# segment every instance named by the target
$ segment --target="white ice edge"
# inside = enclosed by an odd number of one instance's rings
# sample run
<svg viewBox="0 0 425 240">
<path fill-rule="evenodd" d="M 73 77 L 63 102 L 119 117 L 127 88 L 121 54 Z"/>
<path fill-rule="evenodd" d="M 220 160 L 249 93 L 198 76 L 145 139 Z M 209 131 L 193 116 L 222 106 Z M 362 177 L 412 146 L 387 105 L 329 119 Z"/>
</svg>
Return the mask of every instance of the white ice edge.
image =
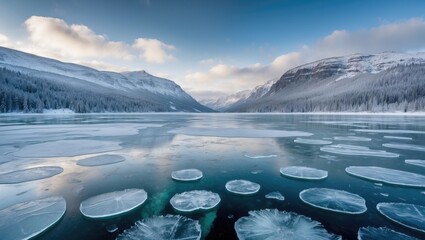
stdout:
<svg viewBox="0 0 425 240">
<path fill-rule="evenodd" d="M 217 203 L 216 203 L 210 207 L 205 207 L 201 206 L 195 207 L 188 209 L 184 210 L 174 205 L 172 199 L 176 196 L 181 194 L 188 193 L 186 192 L 184 192 L 179 194 L 175 194 L 169 201 L 173 208 L 177 210 L 177 211 L 184 212 L 192 212 L 200 210 L 209 210 L 214 208 L 221 202 L 221 198 L 219 195 L 219 194 L 209 191 L 203 190 L 192 190 L 195 191 L 203 191 L 213 194 L 211 195 L 216 195 L 218 196 L 218 200 Z M 188 192 L 192 192 L 193 191 L 188 191 Z"/>
<path fill-rule="evenodd" d="M 216 204 L 208 208 L 206 207 L 199 207 L 186 210 L 183 210 L 173 205 L 174 204 L 170 202 L 170 203 L 173 207 L 175 209 L 178 211 L 183 212 L 193 212 L 199 210 L 208 210 L 212 209 L 218 205 L 221 201 L 221 198 Z"/>
<path fill-rule="evenodd" d="M 380 213 L 381 214 L 392 221 L 397 223 L 410 229 L 412 229 L 425 233 L 425 231 L 424 229 L 420 229 L 410 226 L 392 218 L 383 213 L 381 209 L 380 210 L 380 206 L 384 205 L 393 204 L 390 202 L 382 202 L 377 204 L 376 208 Z M 412 204 L 400 203 L 401 204 L 411 205 L 415 205 L 416 204 Z"/>
<path fill-rule="evenodd" d="M 306 201 L 302 198 L 302 194 L 310 189 L 305 189 L 299 193 L 299 198 L 305 203 L 311 206 L 325 210 L 341 213 L 348 214 L 352 215 L 361 214 L 367 211 L 367 207 L 362 211 L 356 212 L 352 212 L 337 210 L 324 207 L 310 203 Z M 345 192 L 350 194 L 359 196 L 359 195 L 351 193 L 346 191 L 341 190 L 337 190 L 340 191 Z"/>
<path fill-rule="evenodd" d="M 258 193 L 261 188 L 261 185 L 258 184 L 253 182 L 251 182 L 247 180 L 238 179 L 236 180 L 232 180 L 227 182 L 225 185 L 226 190 L 232 193 L 242 195 L 252 195 Z M 231 185 L 233 181 L 239 181 L 237 180 L 247 181 L 256 185 L 256 186 L 259 185 L 258 186 L 257 190 L 248 192 L 242 192 L 231 190 L 229 190 L 229 185 Z"/>
<path fill-rule="evenodd" d="M 79 209 L 82 215 L 88 218 L 96 219 L 101 218 L 105 218 L 117 216 L 131 211 L 137 208 L 143 204 L 145 201 L 146 203 L 147 197 L 145 200 L 130 208 L 125 209 L 121 211 L 109 214 L 101 215 L 92 215 L 84 213 L 82 209 L 82 204 L 84 201 L 80 203 L 80 205 Z M 95 197 L 99 195 L 96 195 L 92 197 Z M 91 198 L 86 199 L 87 200 Z M 100 195 L 102 195 L 101 193 Z"/>
<path fill-rule="evenodd" d="M 63 210 L 60 215 L 56 218 L 49 224 L 45 227 L 36 232 L 33 233 L 22 239 L 24 240 L 28 240 L 33 238 L 43 233 L 48 230 L 53 226 L 58 223 L 59 220 L 62 219 L 62 218 L 66 212 L 67 208 L 66 200 L 61 196 L 52 196 L 46 198 L 30 201 L 18 203 L 14 205 L 4 208 L 5 209 L 10 207 L 14 207 L 16 205 L 23 204 L 35 201 L 41 201 L 49 199 L 55 198 L 59 199 L 56 203 L 60 202 L 64 204 L 64 206 Z"/>
<path fill-rule="evenodd" d="M 181 169 L 183 170 L 173 171 L 171 175 L 172 179 L 179 181 L 187 182 L 188 181 L 195 181 L 201 179 L 203 176 L 203 172 L 197 169 Z M 188 179 L 180 178 L 176 176 L 175 177 L 175 172 L 183 171 L 186 170 L 195 170 L 199 171 L 199 174 L 201 174 L 197 177 L 190 178 Z"/>
<path fill-rule="evenodd" d="M 305 177 L 301 176 L 293 175 L 287 173 L 281 172 L 286 168 L 280 168 L 280 173 L 284 176 L 291 178 L 301 179 L 308 180 L 320 180 L 324 179 L 328 177 L 328 172 L 323 170 L 318 169 L 314 169 L 315 170 L 319 171 L 325 174 L 324 176 L 320 177 Z M 312 169 L 314 168 L 310 168 L 310 169 L 314 170 Z"/>
<path fill-rule="evenodd" d="M 346 173 L 350 175 L 371 181 L 375 181 L 380 183 L 384 183 L 392 185 L 404 186 L 413 187 L 425 187 L 425 181 L 423 185 L 411 184 L 407 184 L 392 182 L 381 179 L 376 178 L 372 177 L 366 177 L 356 173 L 350 172 L 349 168 L 352 167 L 358 167 L 356 166 L 350 166 L 346 168 L 345 169 Z M 394 170 L 396 169 L 392 169 L 390 170 Z M 410 173 L 412 172 L 408 172 L 406 173 Z M 372 167 L 374 166 L 369 166 Z M 407 171 L 402 171 L 405 172 Z M 416 174 L 419 175 L 421 174 Z M 398 171 L 400 171 L 399 169 Z"/>
</svg>

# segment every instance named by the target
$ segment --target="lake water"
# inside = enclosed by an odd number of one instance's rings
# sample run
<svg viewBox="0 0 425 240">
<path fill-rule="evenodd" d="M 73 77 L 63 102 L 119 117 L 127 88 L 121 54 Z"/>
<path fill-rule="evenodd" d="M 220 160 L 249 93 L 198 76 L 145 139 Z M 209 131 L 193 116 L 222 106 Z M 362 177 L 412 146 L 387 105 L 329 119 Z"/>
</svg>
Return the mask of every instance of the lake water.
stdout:
<svg viewBox="0 0 425 240">
<path fill-rule="evenodd" d="M 209 239 L 237 239 L 233 224 L 241 217 L 247 216 L 249 211 L 268 208 L 294 212 L 311 218 L 322 223 L 328 232 L 341 235 L 346 239 L 356 239 L 359 227 L 366 226 L 385 227 L 425 240 L 425 234 L 390 221 L 376 210 L 376 204 L 383 202 L 398 202 L 425 205 L 425 188 L 379 184 L 347 174 L 344 169 L 350 166 L 376 166 L 407 171 L 425 175 L 425 168 L 404 163 L 406 159 L 425 159 L 425 117 L 412 116 L 364 115 L 203 114 L 120 114 L 112 115 L 100 114 L 78 115 L 61 116 L 45 115 L 0 115 L 0 174 L 40 166 L 55 166 L 63 168 L 63 172 L 48 178 L 20 183 L 0 184 L 0 209 L 21 202 L 53 196 L 64 196 L 67 205 L 64 217 L 48 231 L 41 235 L 39 239 L 113 239 L 125 229 L 130 228 L 137 220 L 154 215 L 178 214 L 169 203 L 171 197 L 178 193 L 193 190 L 207 190 L 220 194 L 221 202 L 212 210 L 183 215 L 200 221 L 204 238 Z M 148 193 L 148 200 L 140 207 L 119 217 L 100 220 L 90 220 L 82 216 L 79 210 L 80 203 L 87 198 L 103 193 L 139 187 Z M 316 187 L 343 190 L 360 195 L 366 200 L 367 212 L 360 214 L 337 213 L 313 207 L 300 200 L 299 193 L 303 190 Z M 282 176 L 278 169 L 289 166 L 306 166 L 328 171 L 328 178 L 315 181 L 301 180 Z M 245 179 L 262 185 L 259 193 L 247 196 L 239 196 L 226 191 L 225 183 L 235 179 Z M 122 155 L 126 160 L 114 164 L 91 167 L 76 165 L 78 160 L 105 153 Z M 203 178 L 196 182 L 186 183 L 171 180 L 171 171 L 195 167 L 203 172 Z M 353 147 L 343 145 L 355 145 L 385 151 L 383 156 L 366 156 L 349 154 Z M 264 198 L 267 193 L 278 191 L 285 197 L 284 201 Z M 345 154 L 325 150 L 324 146 L 332 146 L 341 144 Z M 331 141 L 331 145 L 307 144 L 302 139 Z M 296 136 L 284 136 L 286 132 L 258 130 L 281 130 L 302 135 L 295 143 Z M 110 234 L 105 228 L 114 224 L 120 229 Z"/>
</svg>

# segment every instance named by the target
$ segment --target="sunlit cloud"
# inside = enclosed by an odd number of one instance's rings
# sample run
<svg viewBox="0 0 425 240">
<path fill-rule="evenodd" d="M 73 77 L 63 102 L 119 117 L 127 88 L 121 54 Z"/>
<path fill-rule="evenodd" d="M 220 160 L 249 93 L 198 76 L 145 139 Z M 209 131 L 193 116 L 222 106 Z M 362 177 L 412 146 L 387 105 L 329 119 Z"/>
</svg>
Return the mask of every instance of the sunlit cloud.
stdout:
<svg viewBox="0 0 425 240">
<path fill-rule="evenodd" d="M 141 52 L 141 57 L 146 61 L 150 63 L 154 63 L 159 64 L 166 63 L 164 62 L 175 60 L 175 58 L 171 53 L 170 55 L 170 51 L 174 51 L 176 49 L 173 45 L 169 45 L 162 42 L 156 39 L 141 38 L 137 38 L 139 39 L 136 39 L 133 45 L 132 44 L 133 48 L 139 49 Z"/>
<path fill-rule="evenodd" d="M 91 57 L 104 58 L 109 57 L 118 59 L 129 60 L 132 58 L 132 54 L 124 42 L 109 41 L 104 35 L 98 35 L 88 27 L 84 25 L 76 24 L 68 25 L 64 20 L 56 18 L 36 16 L 33 16 L 25 21 L 25 26 L 29 36 L 29 38 L 34 45 L 46 50 L 58 52 L 61 56 L 66 57 L 80 58 Z"/>
<path fill-rule="evenodd" d="M 0 34 L 0 46 L 5 46 L 6 48 L 9 44 L 9 40 L 7 36 L 6 35 Z"/>
<path fill-rule="evenodd" d="M 177 48 L 172 45 L 166 44 L 157 39 L 153 39 L 139 38 L 134 40 L 132 44 L 121 41 L 111 41 L 104 35 L 98 34 L 86 25 L 78 24 L 69 24 L 62 19 L 49 17 L 37 16 L 31 16 L 23 24 L 27 34 L 26 39 L 13 40 L 9 38 L 4 34 L 0 34 L 0 46 L 12 48 L 45 57 L 52 58 L 62 61 L 80 64 L 95 68 L 100 70 L 113 71 L 127 71 L 131 68 L 122 66 L 129 65 L 136 65 L 135 63 L 139 62 L 143 63 L 140 59 L 150 64 L 161 64 L 169 61 L 176 60 L 176 57 L 169 53 Z M 118 61 L 122 61 L 121 67 L 115 64 Z"/>
</svg>

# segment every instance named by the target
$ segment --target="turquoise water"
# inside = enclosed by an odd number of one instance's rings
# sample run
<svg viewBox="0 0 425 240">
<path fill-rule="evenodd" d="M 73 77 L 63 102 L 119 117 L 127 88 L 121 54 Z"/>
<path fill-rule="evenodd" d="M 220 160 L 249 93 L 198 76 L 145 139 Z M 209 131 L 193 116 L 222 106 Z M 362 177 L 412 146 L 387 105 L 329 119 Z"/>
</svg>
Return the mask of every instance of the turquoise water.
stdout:
<svg viewBox="0 0 425 240">
<path fill-rule="evenodd" d="M 425 175 L 425 168 L 404 163 L 405 159 L 425 159 L 425 150 L 406 150 L 383 147 L 384 143 L 409 144 L 425 147 L 425 117 L 411 116 L 344 115 L 216 114 L 120 114 L 112 115 L 98 114 L 62 116 L 22 115 L 0 115 L 0 173 L 38 166 L 59 166 L 65 170 L 60 174 L 46 179 L 14 184 L 0 184 L 0 209 L 16 203 L 52 196 L 63 196 L 67 202 L 67 210 L 64 216 L 53 228 L 41 235 L 39 239 L 114 239 L 119 233 L 133 225 L 136 220 L 154 215 L 178 214 L 168 202 L 174 194 L 192 190 L 207 190 L 219 193 L 222 202 L 210 211 L 183 215 L 200 221 L 205 239 L 236 239 L 234 224 L 237 219 L 247 215 L 248 211 L 269 208 L 295 212 L 309 217 L 322 223 L 329 232 L 341 235 L 347 239 L 355 239 L 359 226 L 385 226 L 400 232 L 423 239 L 425 235 L 392 222 L 381 215 L 376 209 L 376 204 L 383 202 L 399 202 L 425 205 L 425 188 L 402 187 L 393 185 L 380 184 L 348 175 L 344 169 L 349 166 L 377 166 L 407 171 Z M 92 196 L 127 188 L 143 188 L 148 194 L 148 200 L 140 207 L 124 215 L 104 220 L 90 220 L 83 217 L 79 211 L 80 202 Z M 223 128 L 242 129 L 300 131 L 314 135 L 302 138 L 332 141 L 332 144 L 349 144 L 399 154 L 399 157 L 388 157 L 344 155 L 320 151 L 321 145 L 313 145 L 294 142 L 296 137 L 272 137 L 260 136 L 248 138 L 233 136 L 219 137 Z M 356 193 L 365 199 L 368 210 L 364 214 L 352 215 L 332 212 L 315 208 L 301 201 L 298 195 L 303 190 L 314 187 L 332 188 Z M 279 172 L 279 168 L 294 165 L 312 167 L 328 171 L 328 178 L 318 181 L 308 181 L 284 177 Z M 114 164 L 92 167 L 77 166 L 76 162 L 80 159 L 96 155 L 104 151 L 124 156 L 126 161 Z M 240 196 L 227 192 L 224 187 L 226 182 L 235 179 L 244 179 L 261 184 L 260 192 L 249 196 Z M 192 183 L 177 182 L 171 179 L 171 172 L 185 168 L 197 168 L 203 172 L 203 179 Z M 79 153 L 81 147 L 77 143 L 84 140 L 115 142 L 119 148 Z M 218 136 L 199 136 L 172 133 L 182 128 L 212 128 Z M 264 195 L 277 190 L 285 197 L 284 201 L 265 199 Z M 73 140 L 62 142 L 52 149 L 39 148 L 31 146 L 56 141 Z M 354 136 L 372 139 L 368 141 L 339 140 L 341 136 Z M 112 234 L 107 231 L 106 227 L 114 223 L 120 229 Z M 69 152 L 75 149 L 75 156 L 61 156 L 61 147 Z M 412 133 L 402 133 L 393 130 L 403 130 L 417 131 Z M 370 129 L 391 131 L 389 132 L 362 131 Z M 393 136 L 413 139 L 398 139 Z"/>
</svg>

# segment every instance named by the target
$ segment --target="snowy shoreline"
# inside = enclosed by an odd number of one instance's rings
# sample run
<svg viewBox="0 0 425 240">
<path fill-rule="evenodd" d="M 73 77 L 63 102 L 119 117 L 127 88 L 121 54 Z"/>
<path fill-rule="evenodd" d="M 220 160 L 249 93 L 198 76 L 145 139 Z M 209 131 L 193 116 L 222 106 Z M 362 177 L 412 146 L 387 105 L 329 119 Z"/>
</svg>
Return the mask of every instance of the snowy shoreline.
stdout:
<svg viewBox="0 0 425 240">
<path fill-rule="evenodd" d="M 290 112 L 251 112 L 215 112 L 211 113 L 205 112 L 206 113 L 192 112 L 110 112 L 88 113 L 77 113 L 69 109 L 55 109 L 53 110 L 46 110 L 41 113 L 30 113 L 18 112 L 4 113 L 0 113 L 0 116 L 26 115 L 133 115 L 156 114 L 171 114 L 169 115 L 178 114 L 191 114 L 230 115 L 373 115 L 377 116 L 381 115 L 386 116 L 425 116 L 425 112 Z"/>
</svg>

